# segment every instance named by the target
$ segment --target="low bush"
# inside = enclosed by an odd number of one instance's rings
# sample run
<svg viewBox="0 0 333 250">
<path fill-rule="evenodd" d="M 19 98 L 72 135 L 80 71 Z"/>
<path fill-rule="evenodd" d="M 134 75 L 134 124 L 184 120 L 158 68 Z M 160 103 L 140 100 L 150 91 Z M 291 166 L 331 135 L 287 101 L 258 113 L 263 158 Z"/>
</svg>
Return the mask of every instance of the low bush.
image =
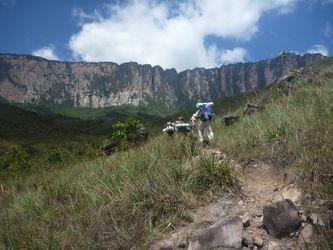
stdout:
<svg viewBox="0 0 333 250">
<path fill-rule="evenodd" d="M 213 156 L 199 156 L 199 145 L 195 138 L 189 137 L 167 138 L 161 135 L 140 147 L 117 153 L 107 158 L 102 158 L 80 163 L 70 167 L 41 172 L 26 179 L 24 186 L 30 188 L 24 188 L 10 194 L 6 201 L 6 206 L 0 209 L 0 219 L 3 223 L 0 229 L 0 240 L 6 247 L 21 248 L 38 248 L 42 249 L 50 247 L 57 248 L 130 248 L 134 245 L 144 248 L 161 232 L 166 232 L 175 227 L 180 217 L 186 209 L 195 207 L 208 199 L 206 193 L 212 193 L 232 184 L 234 176 L 227 162 L 218 163 Z M 192 162 L 194 157 L 199 158 L 198 162 Z"/>
<path fill-rule="evenodd" d="M 131 135 L 132 134 L 136 132 L 140 129 L 143 128 L 143 124 L 141 120 L 137 117 L 133 115 L 124 121 L 119 121 L 115 124 L 112 127 L 113 131 L 112 134 L 112 138 L 116 140 L 127 140 Z"/>
<path fill-rule="evenodd" d="M 222 188 L 230 187 L 235 183 L 236 177 L 234 170 L 230 165 L 229 160 L 217 161 L 215 156 L 213 154 L 209 154 L 202 157 L 194 170 L 191 175 L 193 188 L 197 193 L 201 193 L 207 190 L 224 189 Z"/>
<path fill-rule="evenodd" d="M 17 145 L 13 146 L 11 146 L 4 154 L 0 156 L 0 177 L 20 176 L 24 172 L 30 168 L 32 164 L 32 160 L 30 156 L 26 151 L 26 150 L 21 147 Z"/>
</svg>

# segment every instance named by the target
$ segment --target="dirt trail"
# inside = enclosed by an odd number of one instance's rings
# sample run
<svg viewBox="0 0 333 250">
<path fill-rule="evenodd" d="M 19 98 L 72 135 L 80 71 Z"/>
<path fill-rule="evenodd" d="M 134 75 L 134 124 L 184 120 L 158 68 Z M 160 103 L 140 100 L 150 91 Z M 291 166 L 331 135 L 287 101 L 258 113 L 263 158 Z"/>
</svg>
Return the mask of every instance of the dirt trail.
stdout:
<svg viewBox="0 0 333 250">
<path fill-rule="evenodd" d="M 158 244 L 153 246 L 152 249 L 187 249 L 188 243 L 188 239 L 197 232 L 219 221 L 229 219 L 239 215 L 248 216 L 250 219 L 250 225 L 244 229 L 243 237 L 247 238 L 252 243 L 247 246 L 257 249 L 253 245 L 253 236 L 257 236 L 256 238 L 263 240 L 263 247 L 260 249 L 268 249 L 268 243 L 274 241 L 280 248 L 275 249 L 298 249 L 296 239 L 288 238 L 277 239 L 267 234 L 266 230 L 262 229 L 263 207 L 282 197 L 281 195 L 284 189 L 284 184 L 282 175 L 272 166 L 260 162 L 245 164 L 239 164 L 233 161 L 231 161 L 236 171 L 240 187 L 240 192 L 225 194 L 212 203 L 187 213 L 184 220 L 179 227 L 169 234 Z M 214 153 L 217 157 L 222 159 L 224 157 L 221 152 L 214 150 L 203 150 L 207 153 Z"/>
</svg>

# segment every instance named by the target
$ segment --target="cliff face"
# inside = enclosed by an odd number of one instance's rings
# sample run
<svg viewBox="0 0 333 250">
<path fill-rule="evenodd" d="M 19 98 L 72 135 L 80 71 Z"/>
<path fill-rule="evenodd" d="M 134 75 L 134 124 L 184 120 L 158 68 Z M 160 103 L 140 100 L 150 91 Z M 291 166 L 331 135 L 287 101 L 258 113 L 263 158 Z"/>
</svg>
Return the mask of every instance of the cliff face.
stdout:
<svg viewBox="0 0 333 250">
<path fill-rule="evenodd" d="M 47 102 L 70 105 L 77 107 L 101 107 L 116 106 L 124 104 L 143 105 L 153 102 L 157 102 L 174 107 L 185 107 L 199 100 L 211 100 L 264 87 L 267 84 L 287 74 L 293 69 L 297 69 L 326 58 L 319 54 L 307 54 L 303 56 L 291 54 L 284 58 L 280 57 L 254 63 L 241 63 L 224 65 L 220 68 L 205 69 L 197 68 L 178 73 L 175 69 L 163 70 L 160 66 L 142 65 L 135 63 L 116 64 L 103 62 L 99 63 L 67 62 L 51 61 L 37 57 L 20 55 L 0 54 L 0 97 L 10 102 L 43 103 Z"/>
</svg>

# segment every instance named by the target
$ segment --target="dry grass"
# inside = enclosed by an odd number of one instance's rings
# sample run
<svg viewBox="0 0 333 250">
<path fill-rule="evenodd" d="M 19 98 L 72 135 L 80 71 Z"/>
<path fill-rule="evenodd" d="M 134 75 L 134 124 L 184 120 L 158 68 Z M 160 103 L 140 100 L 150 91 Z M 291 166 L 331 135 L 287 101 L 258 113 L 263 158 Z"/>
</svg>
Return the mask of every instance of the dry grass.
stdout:
<svg viewBox="0 0 333 250">
<path fill-rule="evenodd" d="M 102 158 L 65 168 L 42 172 L 28 177 L 21 181 L 17 179 L 3 187 L 2 200 L 0 237 L 3 248 L 32 248 L 36 249 L 55 248 L 73 248 L 77 249 L 86 248 L 129 248 L 134 245 L 146 245 L 161 232 L 165 232 L 173 228 L 184 211 L 190 207 L 198 206 L 207 192 L 220 191 L 224 187 L 232 185 L 234 180 L 234 175 L 227 161 L 217 164 L 212 155 L 205 156 L 189 169 L 183 168 L 184 164 L 198 154 L 198 142 L 191 137 L 173 139 L 158 137 L 153 139 L 145 146 L 124 152 L 120 152 L 108 158 Z"/>
</svg>

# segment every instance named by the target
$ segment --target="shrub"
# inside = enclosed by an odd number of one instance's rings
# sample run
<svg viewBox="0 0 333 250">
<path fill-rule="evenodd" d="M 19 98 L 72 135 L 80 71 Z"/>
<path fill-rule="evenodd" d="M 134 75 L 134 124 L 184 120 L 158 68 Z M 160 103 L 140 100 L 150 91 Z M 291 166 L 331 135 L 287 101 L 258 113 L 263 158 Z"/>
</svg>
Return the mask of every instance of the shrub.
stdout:
<svg viewBox="0 0 333 250">
<path fill-rule="evenodd" d="M 21 147 L 17 145 L 10 147 L 7 152 L 6 152 L 1 156 L 0 157 L 0 176 L 9 176 L 7 175 L 14 176 L 21 175 L 23 171 L 24 171 L 30 168 L 32 164 L 31 156 L 26 152 L 26 150 Z"/>
<path fill-rule="evenodd" d="M 140 129 L 143 128 L 143 124 L 141 120 L 136 116 L 132 115 L 134 116 L 129 117 L 126 121 L 119 121 L 115 124 L 112 127 L 113 131 L 112 134 L 112 138 L 116 140 L 127 140 L 130 136 L 132 134 L 136 132 Z"/>
<path fill-rule="evenodd" d="M 47 162 L 50 163 L 61 163 L 65 162 L 65 161 L 68 156 L 68 152 L 64 151 L 66 150 L 57 149 L 53 149 L 49 151 L 46 157 Z"/>
</svg>

